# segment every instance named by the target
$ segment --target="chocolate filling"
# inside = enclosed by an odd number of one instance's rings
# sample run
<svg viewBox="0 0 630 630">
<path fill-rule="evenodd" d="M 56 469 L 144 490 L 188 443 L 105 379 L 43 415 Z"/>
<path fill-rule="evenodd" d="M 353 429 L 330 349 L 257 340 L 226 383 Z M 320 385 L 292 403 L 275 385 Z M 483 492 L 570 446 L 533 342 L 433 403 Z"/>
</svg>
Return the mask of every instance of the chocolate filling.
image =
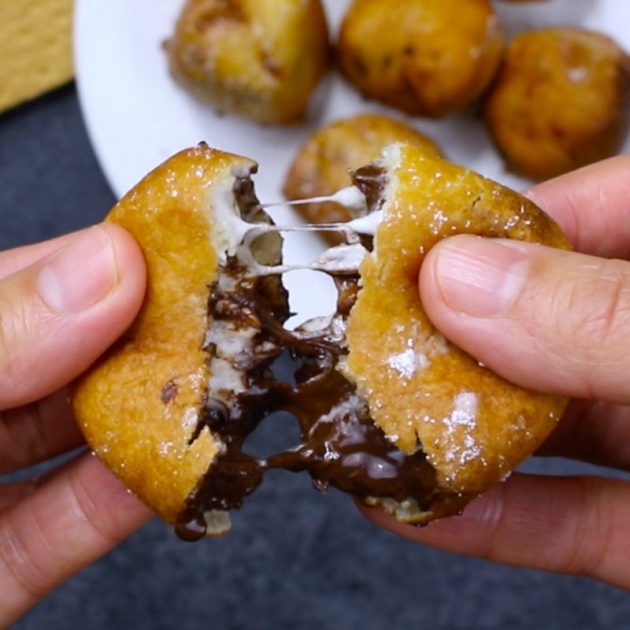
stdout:
<svg viewBox="0 0 630 630">
<path fill-rule="evenodd" d="M 207 427 L 223 444 L 222 450 L 189 498 L 176 526 L 177 535 L 187 540 L 199 540 L 206 532 L 205 513 L 241 508 L 244 499 L 261 484 L 266 470 L 280 468 L 296 472 L 307 470 L 319 490 L 332 486 L 359 497 L 384 497 L 400 502 L 413 498 L 422 510 L 430 508 L 435 486 L 435 472 L 422 451 L 409 455 L 400 450 L 371 419 L 367 403 L 358 393 L 354 384 L 345 377 L 341 368 L 347 353 L 345 342 L 345 324 L 359 291 L 359 273 L 331 273 L 338 290 L 337 310 L 327 325 L 314 330 L 307 324 L 295 331 L 285 329 L 284 324 L 290 315 L 287 296 L 279 275 L 259 276 L 248 274 L 236 257 L 228 259 L 212 289 L 208 307 L 210 321 L 216 326 L 226 325 L 229 330 L 255 330 L 250 346 L 233 358 L 233 365 L 245 378 L 242 392 L 211 391 L 192 441 Z M 264 459 L 257 459 L 244 452 L 246 439 L 268 415 L 279 410 L 291 412 L 299 424 L 302 443 L 292 449 Z M 369 167 L 355 172 L 355 183 L 364 193 L 372 210 L 380 206 L 387 180 L 383 168 Z M 235 186 L 235 194 L 245 220 L 254 222 L 269 221 L 260 209 L 249 180 L 241 178 Z M 289 358 L 294 369 L 291 382 L 280 382 L 274 372 L 275 362 Z M 263 243 L 254 243 L 252 250 L 259 263 L 278 264 Z M 216 356 L 217 346 L 211 343 L 206 347 L 211 357 Z M 260 238 L 278 237 L 275 233 Z"/>
<path fill-rule="evenodd" d="M 356 170 L 351 173 L 353 184 L 359 188 L 366 198 L 369 211 L 375 211 L 380 210 L 384 202 L 384 190 L 387 184 L 387 175 L 383 167 L 378 165 L 378 163 L 372 163 Z"/>
</svg>

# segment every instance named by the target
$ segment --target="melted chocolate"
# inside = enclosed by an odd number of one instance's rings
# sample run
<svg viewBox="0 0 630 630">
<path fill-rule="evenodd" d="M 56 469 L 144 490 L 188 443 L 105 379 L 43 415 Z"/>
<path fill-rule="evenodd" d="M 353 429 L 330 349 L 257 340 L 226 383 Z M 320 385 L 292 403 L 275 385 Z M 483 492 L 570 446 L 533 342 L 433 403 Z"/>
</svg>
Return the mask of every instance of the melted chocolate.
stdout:
<svg viewBox="0 0 630 630">
<path fill-rule="evenodd" d="M 279 276 L 248 277 L 236 259 L 230 259 L 221 272 L 232 281 L 225 283 L 229 290 L 223 290 L 220 280 L 213 286 L 208 306 L 210 321 L 227 323 L 237 329 L 257 330 L 250 349 L 234 358 L 234 364 L 245 376 L 244 392 L 239 393 L 211 392 L 193 440 L 207 427 L 223 443 L 223 449 L 189 498 L 185 509 L 178 519 L 176 531 L 185 540 L 195 540 L 203 536 L 206 528 L 204 514 L 209 511 L 239 509 L 245 498 L 261 484 L 265 470 L 279 468 L 297 472 L 307 470 L 319 490 L 332 486 L 360 497 L 386 497 L 401 501 L 412 497 L 423 507 L 429 507 L 436 474 L 421 450 L 410 456 L 397 448 L 370 417 L 367 404 L 358 394 L 355 386 L 341 373 L 340 364 L 348 353 L 345 344 L 345 322 L 356 300 L 359 279 L 357 274 L 332 274 L 338 290 L 337 312 L 326 327 L 313 331 L 306 326 L 295 331 L 287 331 L 283 325 L 290 314 L 287 297 Z M 274 455 L 265 460 L 256 459 L 244 452 L 245 440 L 269 414 L 281 410 L 291 412 L 299 424 L 302 443 L 288 451 Z M 383 169 L 370 167 L 356 172 L 355 178 L 374 209 L 379 204 L 386 181 Z M 245 219 L 264 220 L 251 188 L 240 181 L 234 189 Z M 273 366 L 281 359 L 291 358 L 294 368 L 292 382 L 278 381 Z M 212 356 L 216 347 L 207 349 Z"/>
<path fill-rule="evenodd" d="M 353 182 L 366 197 L 368 207 L 372 212 L 380 209 L 384 202 L 384 191 L 388 182 L 386 170 L 377 163 L 373 163 L 355 170 L 351 174 Z"/>
</svg>

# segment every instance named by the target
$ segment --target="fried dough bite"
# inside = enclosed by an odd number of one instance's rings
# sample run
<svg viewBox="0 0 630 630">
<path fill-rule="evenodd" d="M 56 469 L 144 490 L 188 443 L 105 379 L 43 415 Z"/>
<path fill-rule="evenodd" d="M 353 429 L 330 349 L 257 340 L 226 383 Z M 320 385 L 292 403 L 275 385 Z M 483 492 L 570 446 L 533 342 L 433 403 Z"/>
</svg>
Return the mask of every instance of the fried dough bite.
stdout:
<svg viewBox="0 0 630 630">
<path fill-rule="evenodd" d="M 408 114 L 438 118 L 465 109 L 483 93 L 495 75 L 502 53 L 502 34 L 490 0 L 400 0 L 354 0 L 344 20 L 339 37 L 339 64 L 345 76 L 366 96 L 402 110 Z"/>
<path fill-rule="evenodd" d="M 367 248 L 356 239 L 328 251 L 328 266 L 316 265 L 334 278 L 340 293 L 335 312 L 290 331 L 284 327 L 290 308 L 282 280 L 280 228 L 273 226 L 256 198 L 251 177 L 257 166 L 253 161 L 202 146 L 179 153 L 152 172 L 118 203 L 106 219 L 123 226 L 136 238 L 146 257 L 148 280 L 145 302 L 134 324 L 78 383 L 73 395 L 75 416 L 91 448 L 135 494 L 188 539 L 224 533 L 230 528 L 229 512 L 239 508 L 272 468 L 308 472 L 318 488 L 336 487 L 416 525 L 460 512 L 469 500 L 501 481 L 548 436 L 567 405 L 564 398 L 530 392 L 506 382 L 443 338 L 426 316 L 417 288 L 418 272 L 428 250 L 441 239 L 459 233 L 514 238 L 567 248 L 567 242 L 551 219 L 527 199 L 472 172 L 427 154 L 409 143 L 387 147 L 383 158 L 355 171 L 352 178 L 369 211 L 352 225 L 361 235 L 374 237 Z M 247 439 L 271 413 L 282 410 L 292 413 L 300 429 L 300 441 L 294 447 L 261 459 L 247 452 Z M 290 355 L 295 373 L 284 381 L 275 369 L 276 362 Z"/>
<path fill-rule="evenodd" d="M 510 43 L 502 69 L 485 105 L 485 118 L 488 130 L 510 169 L 535 180 L 547 179 L 614 155 L 625 139 L 630 113 L 630 64 L 627 54 L 609 37 L 600 33 L 577 29 L 545 29 L 521 34 Z"/>
<path fill-rule="evenodd" d="M 173 76 L 184 86 L 222 112 L 239 115 L 262 123 L 273 124 L 297 123 L 304 120 L 312 93 L 329 67 L 330 49 L 325 14 L 320 0 L 188 0 L 180 14 L 173 36 L 166 45 Z"/>
<path fill-rule="evenodd" d="M 415 147 L 403 145 L 389 149 L 381 165 L 383 176 L 383 219 L 376 231 L 373 250 L 360 267 L 362 289 L 349 319 L 346 334 L 349 351 L 346 370 L 367 402 L 374 421 L 405 453 L 424 452 L 436 475 L 434 493 L 424 506 L 411 500 L 400 502 L 370 498 L 366 502 L 383 507 L 400 519 L 418 523 L 461 511 L 468 501 L 506 478 L 512 469 L 541 445 L 565 410 L 567 400 L 557 396 L 532 393 L 505 381 L 444 338 L 428 319 L 418 293 L 418 276 L 423 260 L 434 244 L 445 237 L 464 233 L 534 242 L 568 250 L 567 240 L 552 219 L 530 201 L 515 192 L 462 167 L 426 156 Z M 377 181 L 373 167 L 365 181 L 368 188 Z"/>
</svg>

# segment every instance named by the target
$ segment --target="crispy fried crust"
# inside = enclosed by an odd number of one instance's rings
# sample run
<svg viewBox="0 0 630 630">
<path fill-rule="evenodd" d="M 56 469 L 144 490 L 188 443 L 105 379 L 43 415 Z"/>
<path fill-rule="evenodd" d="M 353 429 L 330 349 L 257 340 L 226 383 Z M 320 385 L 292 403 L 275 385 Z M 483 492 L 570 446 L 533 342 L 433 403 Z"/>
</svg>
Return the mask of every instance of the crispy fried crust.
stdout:
<svg viewBox="0 0 630 630">
<path fill-rule="evenodd" d="M 328 68 L 330 52 L 326 19 L 320 0 L 206 0 L 188 0 L 181 13 L 173 36 L 167 45 L 172 73 L 187 88 L 222 111 L 247 117 L 262 123 L 295 123 L 303 119 L 313 90 Z"/>
<path fill-rule="evenodd" d="M 144 253 L 148 271 L 148 290 L 143 307 L 133 326 L 79 383 L 74 395 L 74 407 L 77 419 L 90 446 L 135 494 L 167 521 L 173 522 L 183 508 L 186 499 L 217 453 L 218 445 L 207 430 L 189 446 L 204 401 L 209 377 L 208 358 L 202 347 L 208 325 L 207 306 L 209 290 L 217 269 L 217 258 L 209 238 L 212 222 L 211 206 L 217 189 L 229 188 L 234 180 L 233 169 L 247 171 L 255 167 L 252 161 L 200 146 L 180 153 L 152 172 L 118 203 L 106 219 L 127 229 L 136 239 Z"/>
<path fill-rule="evenodd" d="M 283 191 L 288 199 L 293 200 L 330 195 L 351 184 L 349 171 L 358 168 L 379 158 L 384 148 L 391 144 L 401 142 L 412 144 L 432 156 L 440 157 L 443 153 L 431 139 L 403 122 L 377 114 L 361 114 L 353 117 L 337 121 L 320 129 L 308 138 L 295 157 L 285 180 Z M 298 210 L 309 223 L 331 223 L 350 220 L 352 216 L 345 206 L 332 202 L 298 206 Z M 339 237 L 333 233 L 325 233 L 330 242 L 340 242 Z"/>
<path fill-rule="evenodd" d="M 502 480 L 512 469 L 537 448 L 553 428 L 566 406 L 565 398 L 531 393 L 504 381 L 444 339 L 427 318 L 419 297 L 418 274 L 425 255 L 436 242 L 447 236 L 462 233 L 519 239 L 567 249 L 568 245 L 556 224 L 531 202 L 513 192 L 474 173 L 441 160 L 429 159 L 411 145 L 392 149 L 388 156 L 390 182 L 385 211 L 386 217 L 376 234 L 374 251 L 361 266 L 362 288 L 348 323 L 348 372 L 368 401 L 371 415 L 379 425 L 408 454 L 421 447 L 435 468 L 442 497 L 429 513 L 410 513 L 405 520 L 420 522 L 459 510 L 468 500 Z"/>
</svg>

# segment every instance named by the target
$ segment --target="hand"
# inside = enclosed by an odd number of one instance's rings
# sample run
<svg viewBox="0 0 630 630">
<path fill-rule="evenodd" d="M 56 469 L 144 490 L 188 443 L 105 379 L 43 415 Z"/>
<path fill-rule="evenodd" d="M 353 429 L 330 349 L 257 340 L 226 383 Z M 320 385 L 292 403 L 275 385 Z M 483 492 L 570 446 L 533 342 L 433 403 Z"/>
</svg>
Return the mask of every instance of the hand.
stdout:
<svg viewBox="0 0 630 630">
<path fill-rule="evenodd" d="M 630 205 L 630 158 L 620 156 L 537 186 L 529 196 L 556 219 L 579 254 L 528 244 L 458 235 L 441 243 L 430 252 L 421 271 L 420 286 L 423 302 L 432 321 L 448 338 L 508 380 L 527 388 L 577 398 L 540 454 L 568 457 L 621 470 L 630 470 L 630 406 L 630 363 L 630 262 Z M 554 477 L 514 474 L 507 482 L 470 504 L 463 515 L 416 528 L 400 524 L 378 512 L 365 510 L 373 521 L 414 541 L 447 550 L 521 566 L 589 576 L 630 589 L 630 528 L 630 483 L 617 479 L 594 477 Z"/>
<path fill-rule="evenodd" d="M 83 440 L 74 422 L 64 386 L 86 369 L 130 324 L 140 306 L 144 292 L 145 274 L 142 256 L 131 237 L 119 227 L 105 224 L 37 245 L 0 253 L 0 473 L 12 472 L 81 446 Z M 90 454 L 84 453 L 42 478 L 0 485 L 0 627 L 5 627 L 59 583 L 109 550 L 148 519 L 151 514 Z"/>
</svg>

